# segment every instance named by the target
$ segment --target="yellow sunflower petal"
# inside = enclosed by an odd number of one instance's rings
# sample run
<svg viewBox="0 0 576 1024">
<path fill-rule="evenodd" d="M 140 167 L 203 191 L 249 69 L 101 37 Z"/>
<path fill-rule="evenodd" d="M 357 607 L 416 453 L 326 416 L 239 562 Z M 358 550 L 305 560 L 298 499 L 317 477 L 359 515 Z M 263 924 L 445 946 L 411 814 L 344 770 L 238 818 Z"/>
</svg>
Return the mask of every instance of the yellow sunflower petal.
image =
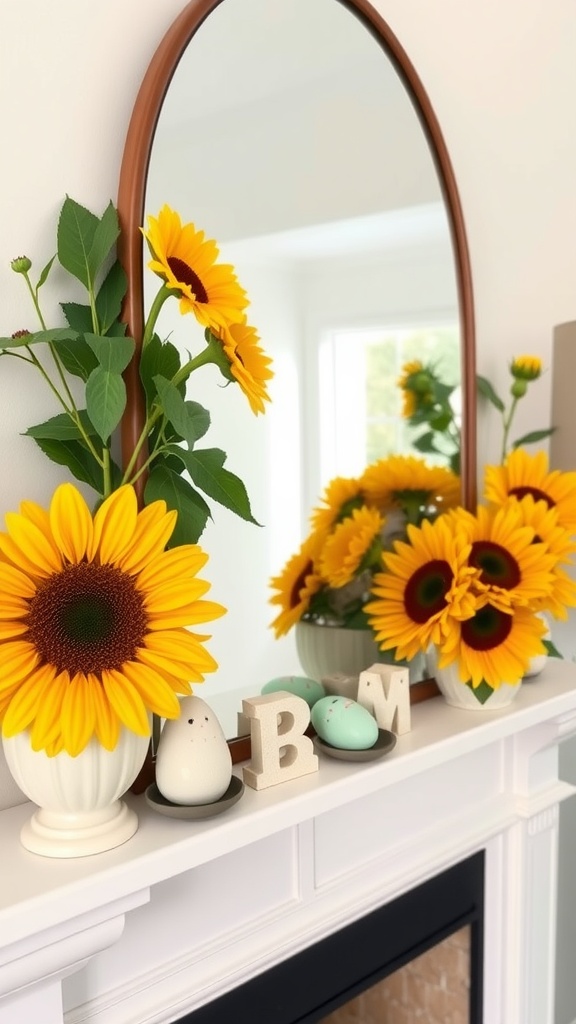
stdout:
<svg viewBox="0 0 576 1024">
<path fill-rule="evenodd" d="M 130 681 L 142 698 L 146 706 L 154 713 L 165 718 L 177 718 L 180 711 L 180 705 L 173 689 L 158 672 L 141 663 L 127 662 L 122 665 L 122 673 Z"/>
<path fill-rule="evenodd" d="M 149 563 L 141 569 L 135 582 L 138 589 L 146 590 L 168 584 L 174 580 L 192 576 L 202 569 L 208 560 L 208 556 L 199 545 L 182 545 L 170 549 L 154 557 Z"/>
<path fill-rule="evenodd" d="M 47 665 L 39 668 L 20 686 L 10 702 L 8 709 L 3 720 L 3 734 L 8 737 L 26 729 L 33 721 L 36 715 L 38 706 L 42 701 L 46 690 L 54 680 L 56 672 L 53 666 Z"/>
<path fill-rule="evenodd" d="M 32 749 L 37 751 L 43 749 L 61 735 L 60 724 L 60 718 L 62 705 L 70 680 L 68 672 L 62 672 L 52 680 L 49 688 L 45 694 L 43 701 L 39 704 L 34 722 L 31 731 L 31 743 Z"/>
<path fill-rule="evenodd" d="M 0 692 L 19 682 L 24 681 L 38 665 L 40 661 L 39 656 L 33 645 L 26 641 L 16 639 L 4 643 L 1 648 Z"/>
<path fill-rule="evenodd" d="M 52 542 L 51 536 L 42 532 L 34 523 L 21 514 L 7 512 L 5 518 L 8 534 L 0 534 L 0 549 L 7 558 L 16 565 L 35 576 L 44 577 L 60 570 L 62 566 L 62 558 L 57 548 Z"/>
<path fill-rule="evenodd" d="M 72 563 L 81 561 L 91 546 L 93 531 L 93 525 L 91 513 L 84 499 L 76 487 L 68 483 L 64 483 L 57 488 L 53 496 L 50 507 L 50 524 L 53 537 L 67 560 Z"/>
<path fill-rule="evenodd" d="M 156 500 L 139 513 L 133 538 L 130 546 L 117 563 L 122 570 L 130 574 L 139 573 L 151 560 L 163 551 L 174 530 L 177 520 L 177 512 L 172 510 L 167 512 L 165 502 Z"/>
<path fill-rule="evenodd" d="M 102 681 L 106 695 L 113 709 L 123 724 L 137 734 L 145 736 L 150 735 L 150 725 L 145 705 L 140 695 L 136 689 L 120 671 L 113 669 L 109 669 L 102 672 Z"/>
<path fill-rule="evenodd" d="M 95 718 L 94 727 L 95 735 L 104 748 L 108 750 L 113 750 L 117 744 L 120 732 L 120 720 L 111 705 L 101 682 L 93 673 L 87 677 L 91 686 Z"/>
<path fill-rule="evenodd" d="M 63 698 L 60 716 L 60 726 L 64 748 L 70 756 L 75 757 L 86 747 L 93 733 L 95 725 L 95 712 L 91 686 L 84 673 L 77 673 L 70 681 Z"/>
<path fill-rule="evenodd" d="M 110 563 L 115 565 L 132 541 L 135 532 L 138 512 L 136 495 L 134 489 L 128 486 L 123 486 L 114 491 L 103 503 L 95 514 L 94 519 L 93 539 L 88 551 L 89 560 L 96 559 L 102 564 Z"/>
</svg>

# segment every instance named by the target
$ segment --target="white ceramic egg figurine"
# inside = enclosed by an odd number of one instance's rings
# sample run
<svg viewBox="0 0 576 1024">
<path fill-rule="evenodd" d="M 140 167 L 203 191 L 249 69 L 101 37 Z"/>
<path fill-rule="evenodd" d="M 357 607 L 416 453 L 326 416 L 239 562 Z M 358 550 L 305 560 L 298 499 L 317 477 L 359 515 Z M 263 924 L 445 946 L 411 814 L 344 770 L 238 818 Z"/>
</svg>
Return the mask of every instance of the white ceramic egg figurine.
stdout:
<svg viewBox="0 0 576 1024">
<path fill-rule="evenodd" d="M 212 803 L 222 797 L 229 786 L 232 773 L 231 755 L 221 725 L 215 714 L 205 701 L 196 696 L 188 696 L 181 700 L 180 718 L 166 721 L 161 734 L 156 757 L 156 785 L 161 794 L 172 803 L 183 805 L 192 805 Z"/>
</svg>

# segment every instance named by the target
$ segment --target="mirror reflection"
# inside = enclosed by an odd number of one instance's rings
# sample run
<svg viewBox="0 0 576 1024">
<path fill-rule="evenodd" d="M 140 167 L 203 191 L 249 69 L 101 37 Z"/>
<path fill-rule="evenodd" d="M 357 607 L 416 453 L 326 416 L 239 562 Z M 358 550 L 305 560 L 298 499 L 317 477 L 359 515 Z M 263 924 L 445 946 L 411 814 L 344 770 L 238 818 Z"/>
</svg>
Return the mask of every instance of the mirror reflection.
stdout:
<svg viewBox="0 0 576 1024">
<path fill-rule="evenodd" d="M 300 672 L 293 631 L 277 640 L 271 630 L 270 577 L 277 574 L 308 532 L 309 515 L 329 480 L 338 475 L 359 475 L 369 461 L 407 449 L 411 441 L 400 416 L 401 398 L 395 383 L 406 360 L 434 358 L 447 380 L 457 382 L 460 372 L 457 285 L 448 224 L 435 167 L 420 122 L 391 62 L 365 26 L 337 0 L 247 0 L 227 1 L 212 12 L 192 39 L 174 75 L 162 109 L 151 154 L 145 209 L 154 216 L 165 202 L 219 243 L 221 260 L 232 263 L 251 300 L 249 316 L 276 371 L 265 416 L 253 416 L 239 388 L 222 389 L 222 379 L 211 366 L 192 376 L 188 396 L 209 408 L 213 420 L 205 443 L 228 452 L 227 467 L 245 482 L 259 527 L 243 522 L 218 505 L 200 541 L 211 557 L 205 574 L 213 583 L 210 596 L 226 605 L 230 613 L 215 624 L 209 647 L 221 666 L 199 693 L 213 704 L 230 736 L 235 732 L 235 715 L 226 720 L 216 694 L 236 690 L 255 695 L 271 677 Z M 203 344 L 197 326 L 165 305 L 158 331 L 192 354 Z"/>
</svg>

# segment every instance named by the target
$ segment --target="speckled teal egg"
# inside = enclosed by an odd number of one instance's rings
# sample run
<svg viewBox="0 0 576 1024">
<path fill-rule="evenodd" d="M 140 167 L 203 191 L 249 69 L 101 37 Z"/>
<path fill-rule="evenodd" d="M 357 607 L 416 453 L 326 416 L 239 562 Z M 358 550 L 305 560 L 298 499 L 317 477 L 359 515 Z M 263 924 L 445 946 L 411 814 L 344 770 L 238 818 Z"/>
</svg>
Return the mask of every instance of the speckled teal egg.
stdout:
<svg viewBox="0 0 576 1024">
<path fill-rule="evenodd" d="M 361 750 L 371 748 L 378 740 L 378 726 L 374 717 L 360 704 L 350 699 L 340 696 L 326 696 L 314 704 L 311 714 L 311 722 L 319 737 L 331 746 L 342 749 Z"/>
<path fill-rule="evenodd" d="M 306 701 L 308 705 L 312 708 L 316 702 L 325 696 L 325 688 L 318 682 L 310 678 L 301 676 L 285 676 L 272 679 L 262 687 L 261 693 L 266 694 L 281 691 L 286 691 L 300 697 Z"/>
</svg>

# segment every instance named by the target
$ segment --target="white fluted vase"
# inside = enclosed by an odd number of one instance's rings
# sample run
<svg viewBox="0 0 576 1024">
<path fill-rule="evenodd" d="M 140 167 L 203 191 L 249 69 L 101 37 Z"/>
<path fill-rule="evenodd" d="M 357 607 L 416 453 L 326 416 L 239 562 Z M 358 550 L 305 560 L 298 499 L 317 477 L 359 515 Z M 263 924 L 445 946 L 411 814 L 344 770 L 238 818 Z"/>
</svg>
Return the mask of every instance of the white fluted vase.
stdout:
<svg viewBox="0 0 576 1024">
<path fill-rule="evenodd" d="M 355 629 L 304 622 L 300 622 L 296 624 L 295 634 L 298 657 L 305 675 L 321 683 L 323 677 L 340 673 L 351 676 L 356 675 L 378 661 L 383 661 L 384 657 L 375 641 L 372 631 L 367 629 Z"/>
<path fill-rule="evenodd" d="M 474 690 L 460 679 L 457 661 L 443 668 L 438 667 L 438 654 L 435 647 L 431 646 L 426 653 L 426 660 L 429 673 L 433 676 L 446 702 L 453 707 L 476 711 L 489 711 L 501 709 L 511 704 L 519 693 L 522 682 L 521 678 L 512 684 L 503 683 L 484 700 L 479 700 Z"/>
<path fill-rule="evenodd" d="M 150 740 L 122 727 L 117 745 L 112 751 L 107 750 L 93 738 L 82 752 L 74 758 L 64 751 L 50 758 L 44 751 L 35 751 L 31 748 L 29 731 L 24 731 L 2 741 L 7 764 L 16 783 L 23 792 L 38 808 L 22 828 L 20 837 L 23 846 L 32 852 L 48 857 L 71 858 L 97 854 L 124 844 L 138 829 L 137 815 L 120 798 L 131 786 L 143 765 Z"/>
</svg>

